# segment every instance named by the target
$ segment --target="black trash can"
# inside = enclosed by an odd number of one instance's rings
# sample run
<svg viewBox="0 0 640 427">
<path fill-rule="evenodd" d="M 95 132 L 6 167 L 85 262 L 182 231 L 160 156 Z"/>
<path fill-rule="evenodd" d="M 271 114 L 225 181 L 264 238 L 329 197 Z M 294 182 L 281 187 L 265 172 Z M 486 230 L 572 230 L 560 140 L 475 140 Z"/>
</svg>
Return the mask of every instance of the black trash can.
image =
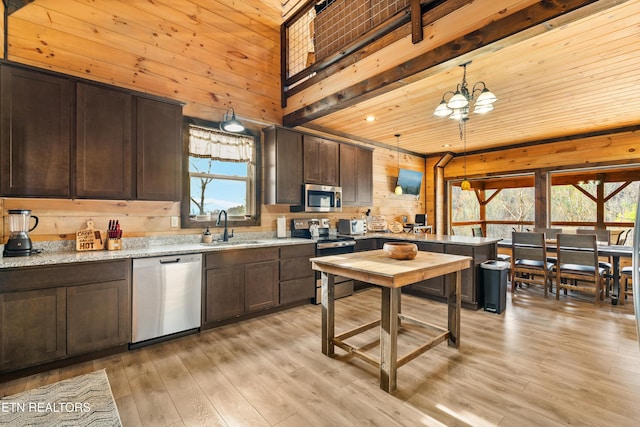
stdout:
<svg viewBox="0 0 640 427">
<path fill-rule="evenodd" d="M 510 264 L 506 262 L 494 260 L 489 260 L 480 264 L 484 295 L 484 310 L 500 314 L 505 309 L 506 304 L 507 275 Z"/>
</svg>

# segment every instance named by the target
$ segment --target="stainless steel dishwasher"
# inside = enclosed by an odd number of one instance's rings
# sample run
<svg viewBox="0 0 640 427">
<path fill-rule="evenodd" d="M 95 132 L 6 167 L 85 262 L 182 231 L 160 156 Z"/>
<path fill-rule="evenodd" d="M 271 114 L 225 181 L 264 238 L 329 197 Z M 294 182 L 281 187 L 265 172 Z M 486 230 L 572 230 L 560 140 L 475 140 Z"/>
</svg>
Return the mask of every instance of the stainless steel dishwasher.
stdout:
<svg viewBox="0 0 640 427">
<path fill-rule="evenodd" d="M 169 335 L 192 332 L 201 326 L 201 302 L 202 254 L 187 254 L 171 256 L 133 259 L 132 304 L 132 348 L 164 339 Z"/>
</svg>

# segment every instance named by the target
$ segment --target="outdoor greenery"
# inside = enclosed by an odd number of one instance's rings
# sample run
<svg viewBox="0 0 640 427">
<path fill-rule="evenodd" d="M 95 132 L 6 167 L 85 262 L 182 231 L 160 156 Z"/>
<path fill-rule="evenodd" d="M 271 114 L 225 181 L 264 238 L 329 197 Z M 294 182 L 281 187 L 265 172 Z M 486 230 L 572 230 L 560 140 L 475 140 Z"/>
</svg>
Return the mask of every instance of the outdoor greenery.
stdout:
<svg viewBox="0 0 640 427">
<path fill-rule="evenodd" d="M 486 224 L 487 236 L 509 238 L 513 230 L 525 230 L 533 228 L 535 209 L 535 196 L 533 187 L 525 188 L 503 189 L 486 206 L 485 215 L 488 222 L 495 221 L 516 222 L 511 224 Z M 551 187 L 550 214 L 551 223 L 576 222 L 585 222 L 584 228 L 592 228 L 597 219 L 597 203 L 584 192 L 596 197 L 597 185 L 593 183 L 580 184 L 581 190 L 572 185 L 559 185 Z M 640 188 L 640 181 L 635 181 L 618 192 L 605 202 L 605 223 L 634 223 Z M 452 223 L 460 223 L 480 221 L 480 206 L 474 191 L 463 191 L 455 185 L 452 189 L 452 204 L 451 213 Z M 617 191 L 624 183 L 605 183 L 605 199 Z M 471 225 L 466 224 L 453 227 L 455 235 L 471 235 Z M 496 190 L 487 190 L 484 198 L 489 199 Z M 615 225 L 609 224 L 607 229 L 616 230 Z M 575 227 L 560 226 L 560 228 L 570 229 Z M 628 228 L 627 224 L 618 229 Z"/>
</svg>

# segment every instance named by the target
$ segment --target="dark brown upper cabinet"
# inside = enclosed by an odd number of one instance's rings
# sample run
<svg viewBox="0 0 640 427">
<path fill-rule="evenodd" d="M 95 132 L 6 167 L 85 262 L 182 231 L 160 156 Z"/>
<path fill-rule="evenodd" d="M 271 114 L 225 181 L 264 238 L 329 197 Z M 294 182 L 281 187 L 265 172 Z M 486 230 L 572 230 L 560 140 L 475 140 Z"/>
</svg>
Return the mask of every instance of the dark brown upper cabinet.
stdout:
<svg viewBox="0 0 640 427">
<path fill-rule="evenodd" d="M 0 121 L 0 195 L 9 196 L 40 197 L 159 200 L 180 201 L 182 152 L 182 106 L 175 102 L 154 98 L 118 88 L 3 63 L 0 67 Z"/>
<path fill-rule="evenodd" d="M 137 167 L 136 183 L 137 187 L 137 200 L 180 200 L 182 152 L 181 138 L 182 126 L 182 106 L 146 98 L 137 97 L 136 101 L 137 139 L 136 137 Z"/>
<path fill-rule="evenodd" d="M 342 200 L 343 206 L 371 206 L 373 201 L 372 166 L 372 151 L 367 149 L 345 144 L 340 144 L 340 185 L 342 188 Z"/>
<path fill-rule="evenodd" d="M 1 122 L 0 137 L 0 191 L 3 195 L 14 196 L 31 196 L 68 197 L 72 196 L 70 168 L 74 84 L 69 79 L 24 69 L 1 66 L 0 71 L 0 118 Z"/>
<path fill-rule="evenodd" d="M 132 158 L 133 154 L 132 143 L 132 95 L 126 92 L 78 82 L 76 112 L 77 116 L 76 131 L 76 196 L 81 197 L 120 199 L 132 199 Z"/>
<path fill-rule="evenodd" d="M 279 204 L 300 205 L 301 201 L 303 179 L 302 146 L 302 133 L 274 126 L 264 129 L 265 139 L 264 168 L 264 204 Z"/>
<path fill-rule="evenodd" d="M 303 135 L 304 183 L 308 183 L 335 186 L 339 185 L 339 145 L 337 142 L 326 140 L 315 136 Z"/>
</svg>

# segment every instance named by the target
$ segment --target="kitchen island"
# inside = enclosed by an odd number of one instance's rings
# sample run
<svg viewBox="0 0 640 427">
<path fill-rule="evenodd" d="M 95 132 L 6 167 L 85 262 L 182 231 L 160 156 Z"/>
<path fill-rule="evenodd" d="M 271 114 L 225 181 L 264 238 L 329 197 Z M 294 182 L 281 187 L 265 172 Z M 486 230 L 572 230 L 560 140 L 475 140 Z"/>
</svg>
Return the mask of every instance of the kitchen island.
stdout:
<svg viewBox="0 0 640 427">
<path fill-rule="evenodd" d="M 411 260 L 398 260 L 389 258 L 382 250 L 312 258 L 313 269 L 322 272 L 322 352 L 329 357 L 334 354 L 335 344 L 380 369 L 380 387 L 387 392 L 393 391 L 396 387 L 397 368 L 445 340 L 452 346 L 458 347 L 460 342 L 461 271 L 469 268 L 473 261 L 471 257 L 424 252 L 418 252 L 416 258 Z M 382 292 L 381 305 L 381 319 L 358 327 L 335 337 L 335 324 L 334 277 L 337 275 L 365 281 L 381 288 Z M 447 286 L 448 326 L 446 330 L 413 318 L 400 314 L 401 290 L 404 286 L 443 275 L 454 276 Z M 440 334 L 398 360 L 397 349 L 398 327 L 402 319 L 440 332 Z M 347 344 L 344 340 L 380 325 L 380 359 L 376 360 L 360 348 Z"/>
<path fill-rule="evenodd" d="M 365 233 L 367 234 L 354 236 L 356 240 L 356 252 L 368 250 L 381 249 L 385 242 L 403 241 L 415 243 L 421 251 L 467 256 L 473 258 L 472 267 L 463 271 L 461 287 L 462 307 L 469 309 L 476 310 L 483 306 L 483 288 L 480 279 L 480 263 L 497 258 L 497 243 L 502 239 L 489 237 L 454 236 L 437 234 L 393 233 Z M 402 291 L 406 293 L 443 302 L 446 301 L 446 291 L 447 281 L 452 280 L 444 276 L 439 276 L 404 287 Z"/>
</svg>

